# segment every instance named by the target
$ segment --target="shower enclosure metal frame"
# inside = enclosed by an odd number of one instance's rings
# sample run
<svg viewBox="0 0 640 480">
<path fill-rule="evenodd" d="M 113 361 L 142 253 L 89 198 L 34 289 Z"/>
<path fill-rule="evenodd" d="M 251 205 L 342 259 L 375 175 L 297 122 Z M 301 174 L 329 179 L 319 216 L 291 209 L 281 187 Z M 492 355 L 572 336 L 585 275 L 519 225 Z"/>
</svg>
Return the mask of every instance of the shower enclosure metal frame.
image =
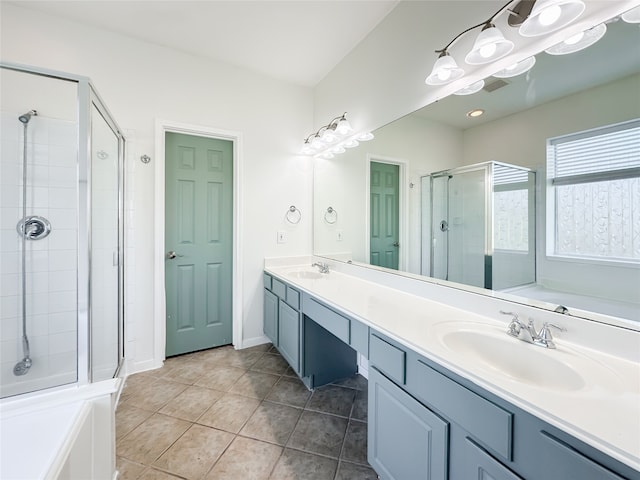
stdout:
<svg viewBox="0 0 640 480">
<path fill-rule="evenodd" d="M 118 208 L 117 221 L 118 225 L 117 270 L 118 284 L 117 288 L 118 304 L 118 358 L 113 377 L 118 376 L 124 360 L 124 184 L 124 166 L 125 140 L 121 130 L 118 126 L 88 77 L 36 67 L 4 62 L 0 62 L 0 68 L 77 83 L 78 133 L 78 212 L 77 284 L 78 286 L 77 309 L 77 384 L 81 385 L 91 383 L 96 380 L 93 375 L 91 331 L 92 327 L 91 261 L 92 257 L 91 201 L 91 159 L 92 137 L 91 129 L 92 123 L 91 111 L 94 106 L 118 139 L 118 159 L 117 163 L 118 175 Z"/>
</svg>

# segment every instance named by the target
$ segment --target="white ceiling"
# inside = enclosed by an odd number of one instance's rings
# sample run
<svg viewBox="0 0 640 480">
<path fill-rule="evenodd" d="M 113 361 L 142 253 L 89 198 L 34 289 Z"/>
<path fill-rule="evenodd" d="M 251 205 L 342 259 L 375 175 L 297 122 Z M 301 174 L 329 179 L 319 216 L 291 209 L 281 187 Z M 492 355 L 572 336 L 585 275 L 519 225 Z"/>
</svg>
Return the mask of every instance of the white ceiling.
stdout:
<svg viewBox="0 0 640 480">
<path fill-rule="evenodd" d="M 201 0 L 197 1 L 185 0 L 106 0 L 16 0 L 9 3 L 33 10 L 37 10 L 192 54 L 238 66 L 295 84 L 312 87 L 322 80 L 397 4 L 399 0 L 294 0 L 282 1 L 260 0 Z"/>
</svg>

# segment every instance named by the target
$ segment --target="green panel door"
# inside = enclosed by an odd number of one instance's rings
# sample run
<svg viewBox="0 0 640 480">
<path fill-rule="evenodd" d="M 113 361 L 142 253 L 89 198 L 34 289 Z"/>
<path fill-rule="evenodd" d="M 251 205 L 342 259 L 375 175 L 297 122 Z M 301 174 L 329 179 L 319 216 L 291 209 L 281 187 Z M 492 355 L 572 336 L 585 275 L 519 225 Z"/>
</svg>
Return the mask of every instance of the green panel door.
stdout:
<svg viewBox="0 0 640 480">
<path fill-rule="evenodd" d="M 371 162 L 370 171 L 370 264 L 398 270 L 399 246 L 399 165 Z"/>
<path fill-rule="evenodd" d="M 165 263 L 166 285 L 166 355 L 171 356 L 227 344 L 232 342 L 232 264 L 233 146 L 231 141 L 171 133 L 167 133 L 165 141 L 166 154 L 165 209 L 165 246 L 167 251 Z"/>
</svg>

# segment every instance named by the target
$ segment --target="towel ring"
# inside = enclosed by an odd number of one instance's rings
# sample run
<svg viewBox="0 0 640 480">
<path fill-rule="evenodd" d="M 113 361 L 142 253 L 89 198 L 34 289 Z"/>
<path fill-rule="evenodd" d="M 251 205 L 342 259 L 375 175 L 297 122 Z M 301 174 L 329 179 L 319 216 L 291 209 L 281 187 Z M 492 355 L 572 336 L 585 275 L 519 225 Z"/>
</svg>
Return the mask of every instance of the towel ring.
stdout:
<svg viewBox="0 0 640 480">
<path fill-rule="evenodd" d="M 327 210 L 324 215 L 324 219 L 326 223 L 330 224 L 334 224 L 336 223 L 338 219 L 338 215 L 336 210 L 331 207 L 328 207 Z"/>
<path fill-rule="evenodd" d="M 293 224 L 297 224 L 300 222 L 301 218 L 301 213 L 299 209 L 293 205 L 291 206 L 290 206 L 285 215 L 286 220 L 290 223 Z"/>
</svg>

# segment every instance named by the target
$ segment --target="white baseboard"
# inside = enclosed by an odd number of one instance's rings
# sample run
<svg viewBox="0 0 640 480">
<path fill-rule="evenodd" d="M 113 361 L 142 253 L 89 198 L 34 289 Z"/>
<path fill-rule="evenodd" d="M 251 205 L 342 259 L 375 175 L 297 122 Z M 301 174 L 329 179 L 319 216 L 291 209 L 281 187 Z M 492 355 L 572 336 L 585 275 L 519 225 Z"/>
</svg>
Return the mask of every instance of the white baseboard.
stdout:
<svg viewBox="0 0 640 480">
<path fill-rule="evenodd" d="M 272 341 L 267 337 L 263 335 L 262 336 L 249 338 L 243 340 L 241 345 L 235 345 L 235 349 L 242 349 L 264 344 Z"/>
</svg>

